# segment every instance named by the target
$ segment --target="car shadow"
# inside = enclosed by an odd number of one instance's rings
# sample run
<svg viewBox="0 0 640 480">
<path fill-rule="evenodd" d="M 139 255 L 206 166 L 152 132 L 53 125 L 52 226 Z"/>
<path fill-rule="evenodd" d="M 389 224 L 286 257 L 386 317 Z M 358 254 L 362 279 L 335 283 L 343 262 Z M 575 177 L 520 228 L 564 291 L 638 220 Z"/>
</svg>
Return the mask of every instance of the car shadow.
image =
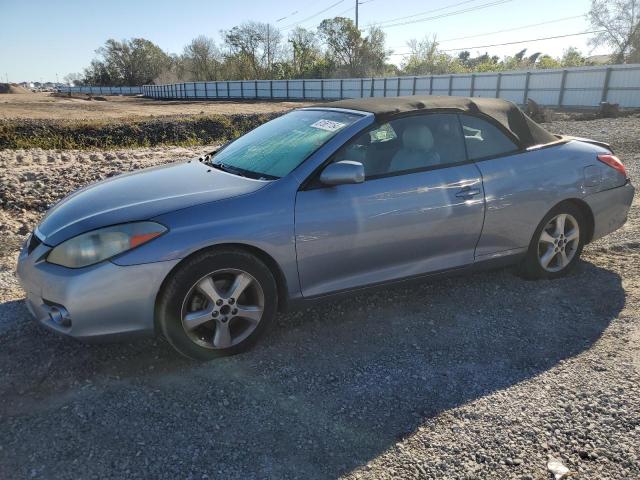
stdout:
<svg viewBox="0 0 640 480">
<path fill-rule="evenodd" d="M 203 474 L 225 478 L 334 478 L 370 461 L 439 413 L 527 380 L 590 348 L 624 307 L 625 295 L 619 274 L 583 261 L 570 277 L 552 281 L 527 282 L 504 270 L 439 280 L 364 294 L 279 317 L 276 327 L 252 352 L 200 365 L 183 359 L 161 340 L 145 340 L 129 344 L 85 345 L 52 334 L 30 321 L 21 301 L 0 304 L 0 318 L 16 315 L 14 323 L 0 325 L 1 417 L 12 419 L 0 425 L 0 438 L 5 444 L 0 463 L 16 476 L 29 471 L 35 461 L 55 469 L 68 460 L 70 452 L 91 451 L 92 473 L 115 476 L 148 468 L 151 461 L 158 470 L 157 478 L 200 478 Z M 80 477 L 88 457 L 80 457 L 74 472 Z"/>
</svg>

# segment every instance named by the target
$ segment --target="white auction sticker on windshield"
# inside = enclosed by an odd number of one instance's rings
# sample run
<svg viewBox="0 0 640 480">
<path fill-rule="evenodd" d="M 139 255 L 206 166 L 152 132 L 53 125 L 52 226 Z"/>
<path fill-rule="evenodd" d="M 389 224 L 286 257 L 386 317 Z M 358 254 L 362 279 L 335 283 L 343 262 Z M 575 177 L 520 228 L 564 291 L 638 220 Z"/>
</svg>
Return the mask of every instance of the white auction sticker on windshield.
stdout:
<svg viewBox="0 0 640 480">
<path fill-rule="evenodd" d="M 321 119 L 312 124 L 311 127 L 312 127 L 332 132 L 334 132 L 344 127 L 346 125 L 343 123 L 329 120 Z"/>
</svg>

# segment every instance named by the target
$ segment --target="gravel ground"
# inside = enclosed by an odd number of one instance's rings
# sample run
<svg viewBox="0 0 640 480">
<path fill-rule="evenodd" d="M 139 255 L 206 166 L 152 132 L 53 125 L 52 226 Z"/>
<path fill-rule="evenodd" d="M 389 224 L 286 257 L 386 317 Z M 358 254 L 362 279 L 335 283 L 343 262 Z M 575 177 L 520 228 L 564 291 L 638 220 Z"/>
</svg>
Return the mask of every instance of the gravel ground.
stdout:
<svg viewBox="0 0 640 480">
<path fill-rule="evenodd" d="M 18 245 L 47 207 L 69 191 L 105 176 L 198 153 L 204 149 L 161 148 L 103 153 L 64 151 L 0 151 L 0 390 L 0 478 L 362 478 L 549 479 L 548 458 L 558 458 L 578 479 L 640 479 L 640 205 L 636 199 L 626 227 L 585 249 L 582 262 L 571 276 L 557 281 L 524 282 L 508 269 L 388 290 L 281 316 L 275 329 L 250 353 L 200 365 L 183 360 L 159 339 L 127 344 L 88 346 L 49 333 L 29 319 L 13 274 Z M 640 172 L 640 118 L 576 122 L 558 121 L 546 126 L 553 131 L 610 141 L 636 180 Z"/>
</svg>

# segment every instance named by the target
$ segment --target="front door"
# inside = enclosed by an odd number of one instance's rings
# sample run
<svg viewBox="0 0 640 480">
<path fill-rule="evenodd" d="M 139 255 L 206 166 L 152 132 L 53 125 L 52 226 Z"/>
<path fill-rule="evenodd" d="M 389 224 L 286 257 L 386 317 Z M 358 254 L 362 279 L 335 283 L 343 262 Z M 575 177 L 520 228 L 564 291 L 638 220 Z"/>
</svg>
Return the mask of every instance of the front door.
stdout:
<svg viewBox="0 0 640 480">
<path fill-rule="evenodd" d="M 455 114 L 432 114 L 402 118 L 374 128 L 349 143 L 334 155 L 333 161 L 349 160 L 361 161 L 365 166 L 366 178 L 365 183 L 327 187 L 314 183 L 297 194 L 295 217 L 297 260 L 303 295 L 308 297 L 462 266 L 473 262 L 475 246 L 481 233 L 484 214 L 484 198 L 480 173 L 475 164 L 467 162 L 459 123 Z"/>
</svg>

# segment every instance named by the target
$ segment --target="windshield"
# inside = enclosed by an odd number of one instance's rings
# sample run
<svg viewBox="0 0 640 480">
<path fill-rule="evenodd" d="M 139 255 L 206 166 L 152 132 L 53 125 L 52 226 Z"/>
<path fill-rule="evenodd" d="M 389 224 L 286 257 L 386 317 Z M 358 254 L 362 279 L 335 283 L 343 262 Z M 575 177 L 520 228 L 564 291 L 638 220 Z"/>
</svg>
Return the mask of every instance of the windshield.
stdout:
<svg viewBox="0 0 640 480">
<path fill-rule="evenodd" d="M 279 178 L 288 174 L 299 165 L 311 154 L 339 132 L 359 119 L 360 115 L 336 111 L 314 110 L 297 110 L 284 115 L 264 124 L 234 141 L 214 156 L 213 164 L 232 172 L 267 178 Z"/>
</svg>

